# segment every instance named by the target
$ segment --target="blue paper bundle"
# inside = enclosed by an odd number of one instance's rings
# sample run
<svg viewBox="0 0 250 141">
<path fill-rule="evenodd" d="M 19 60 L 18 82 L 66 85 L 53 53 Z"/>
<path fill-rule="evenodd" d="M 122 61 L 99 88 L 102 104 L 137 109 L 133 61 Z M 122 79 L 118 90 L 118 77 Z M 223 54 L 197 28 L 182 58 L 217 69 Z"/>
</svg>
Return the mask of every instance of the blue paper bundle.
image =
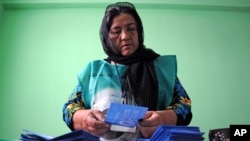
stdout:
<svg viewBox="0 0 250 141">
<path fill-rule="evenodd" d="M 99 137 L 98 137 L 87 132 L 82 130 L 78 130 L 74 131 L 61 135 L 57 137 L 53 137 L 45 135 L 38 133 L 33 132 L 28 130 L 23 130 L 23 133 L 21 133 L 20 140 L 23 141 L 60 141 L 58 140 L 63 141 L 99 141 Z"/>
<path fill-rule="evenodd" d="M 140 141 L 202 141 L 204 140 L 203 135 L 204 133 L 200 131 L 199 127 L 193 126 L 176 126 L 162 125 L 160 126 L 159 126 L 150 139 L 140 139 Z"/>
</svg>

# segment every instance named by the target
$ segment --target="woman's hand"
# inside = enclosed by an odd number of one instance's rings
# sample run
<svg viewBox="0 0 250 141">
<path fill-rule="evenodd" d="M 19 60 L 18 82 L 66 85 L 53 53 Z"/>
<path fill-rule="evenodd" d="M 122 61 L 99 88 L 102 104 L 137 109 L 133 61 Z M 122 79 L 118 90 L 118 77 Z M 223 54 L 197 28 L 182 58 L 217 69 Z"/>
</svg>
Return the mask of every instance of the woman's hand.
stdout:
<svg viewBox="0 0 250 141">
<path fill-rule="evenodd" d="M 142 134 L 145 138 L 150 138 L 159 125 L 163 124 L 163 120 L 160 115 L 160 114 L 155 111 L 148 111 L 145 115 L 143 120 L 140 122 L 139 127 L 140 130 Z"/>
<path fill-rule="evenodd" d="M 139 128 L 142 134 L 145 138 L 150 138 L 158 127 L 160 125 L 168 124 L 169 125 L 176 125 L 177 119 L 177 117 L 174 111 L 172 110 L 165 110 L 161 111 L 149 111 L 145 114 L 144 118 L 139 124 Z"/>
<path fill-rule="evenodd" d="M 90 110 L 80 109 L 75 112 L 73 118 L 73 128 L 77 130 L 85 130 L 95 135 L 100 136 L 101 136 L 109 130 L 110 126 L 110 125 L 104 122 L 105 117 L 101 111 L 97 110 Z"/>
</svg>

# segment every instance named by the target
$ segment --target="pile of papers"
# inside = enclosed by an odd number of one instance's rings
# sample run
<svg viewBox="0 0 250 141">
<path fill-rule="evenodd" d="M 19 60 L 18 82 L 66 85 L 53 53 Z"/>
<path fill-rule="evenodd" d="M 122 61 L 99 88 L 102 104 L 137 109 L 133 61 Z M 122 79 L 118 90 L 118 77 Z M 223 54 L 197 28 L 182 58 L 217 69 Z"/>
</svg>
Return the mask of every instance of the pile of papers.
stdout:
<svg viewBox="0 0 250 141">
<path fill-rule="evenodd" d="M 82 130 L 78 130 L 67 133 L 57 137 L 53 137 L 45 135 L 38 133 L 33 132 L 28 130 L 23 130 L 23 133 L 21 133 L 20 140 L 23 141 L 60 141 L 58 140 L 63 141 L 99 141 L 99 137 L 98 137 L 87 132 Z"/>
<path fill-rule="evenodd" d="M 107 113 L 105 120 L 107 123 L 111 124 L 111 129 L 109 129 L 113 131 L 124 132 L 135 132 L 139 120 L 143 119 L 143 118 L 146 113 L 148 109 L 147 107 L 143 107 L 116 103 L 111 103 L 110 107 Z M 139 141 L 202 141 L 205 139 L 202 137 L 204 133 L 199 131 L 199 127 L 193 126 L 174 126 L 163 125 L 159 126 L 150 139 L 139 139 Z M 85 131 L 81 130 L 73 131 L 57 137 L 53 137 L 47 136 L 26 130 L 24 130 L 24 131 L 21 135 L 20 140 L 25 141 L 42 141 L 40 140 L 50 141 L 65 140 L 72 141 L 76 140 L 87 141 L 98 141 L 101 139 L 100 138 Z"/>
<path fill-rule="evenodd" d="M 201 132 L 200 133 L 199 127 L 193 126 L 174 126 L 163 125 L 159 126 L 150 139 L 141 139 L 138 141 L 202 141 L 204 140 L 203 135 L 205 133 Z"/>
</svg>

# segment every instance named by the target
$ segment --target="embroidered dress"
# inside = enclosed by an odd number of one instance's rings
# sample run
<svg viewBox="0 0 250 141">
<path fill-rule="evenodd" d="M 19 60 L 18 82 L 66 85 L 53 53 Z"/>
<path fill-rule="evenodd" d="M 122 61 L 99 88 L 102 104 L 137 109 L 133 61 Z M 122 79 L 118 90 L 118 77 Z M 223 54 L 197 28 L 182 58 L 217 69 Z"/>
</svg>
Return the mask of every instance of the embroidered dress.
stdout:
<svg viewBox="0 0 250 141">
<path fill-rule="evenodd" d="M 63 118 L 67 125 L 73 130 L 72 123 L 72 117 L 75 111 L 84 107 L 86 109 L 97 109 L 101 111 L 105 114 L 108 109 L 111 102 L 115 102 L 122 103 L 123 96 L 121 88 L 121 84 L 123 83 L 127 68 L 127 66 L 119 64 L 114 65 L 104 60 L 97 60 L 89 63 L 78 75 L 78 83 L 70 96 L 68 100 L 64 105 L 63 110 Z M 166 56 L 158 56 L 154 61 L 155 72 L 157 77 L 158 85 L 158 91 L 157 110 L 172 109 L 176 112 L 178 118 L 177 121 L 177 125 L 186 125 L 190 123 L 192 117 L 191 108 L 191 102 L 186 92 L 182 86 L 177 76 L 177 65 L 175 56 Z M 126 140 L 131 141 L 137 140 L 139 136 L 139 130 L 137 129 L 135 133 L 128 133 L 108 131 L 105 135 L 101 137 L 101 140 L 106 141 Z M 134 105 L 136 104 L 132 98 L 132 102 L 127 101 L 125 102 Z"/>
</svg>

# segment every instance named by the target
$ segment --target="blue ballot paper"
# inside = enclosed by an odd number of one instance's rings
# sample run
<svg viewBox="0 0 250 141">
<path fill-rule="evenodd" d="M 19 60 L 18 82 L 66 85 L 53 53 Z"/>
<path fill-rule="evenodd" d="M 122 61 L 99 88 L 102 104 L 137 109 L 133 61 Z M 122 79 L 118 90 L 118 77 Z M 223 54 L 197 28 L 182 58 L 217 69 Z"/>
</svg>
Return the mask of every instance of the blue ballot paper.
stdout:
<svg viewBox="0 0 250 141">
<path fill-rule="evenodd" d="M 160 125 L 154 133 L 150 139 L 141 139 L 138 141 L 202 141 L 204 140 L 203 135 L 204 133 L 200 131 L 199 127 L 193 126 L 178 126 L 164 125 Z"/>
<path fill-rule="evenodd" d="M 105 122 L 116 125 L 128 127 L 135 127 L 138 123 L 139 120 L 144 118 L 144 116 L 146 113 L 148 109 L 147 107 L 143 107 L 139 106 L 129 105 L 117 103 L 111 103 L 105 119 Z"/>
<path fill-rule="evenodd" d="M 83 130 L 76 130 L 59 136 L 55 137 L 45 135 L 31 131 L 27 130 L 23 130 L 23 131 L 20 136 L 20 140 L 23 141 L 100 141 L 99 137 L 89 133 Z"/>
</svg>

